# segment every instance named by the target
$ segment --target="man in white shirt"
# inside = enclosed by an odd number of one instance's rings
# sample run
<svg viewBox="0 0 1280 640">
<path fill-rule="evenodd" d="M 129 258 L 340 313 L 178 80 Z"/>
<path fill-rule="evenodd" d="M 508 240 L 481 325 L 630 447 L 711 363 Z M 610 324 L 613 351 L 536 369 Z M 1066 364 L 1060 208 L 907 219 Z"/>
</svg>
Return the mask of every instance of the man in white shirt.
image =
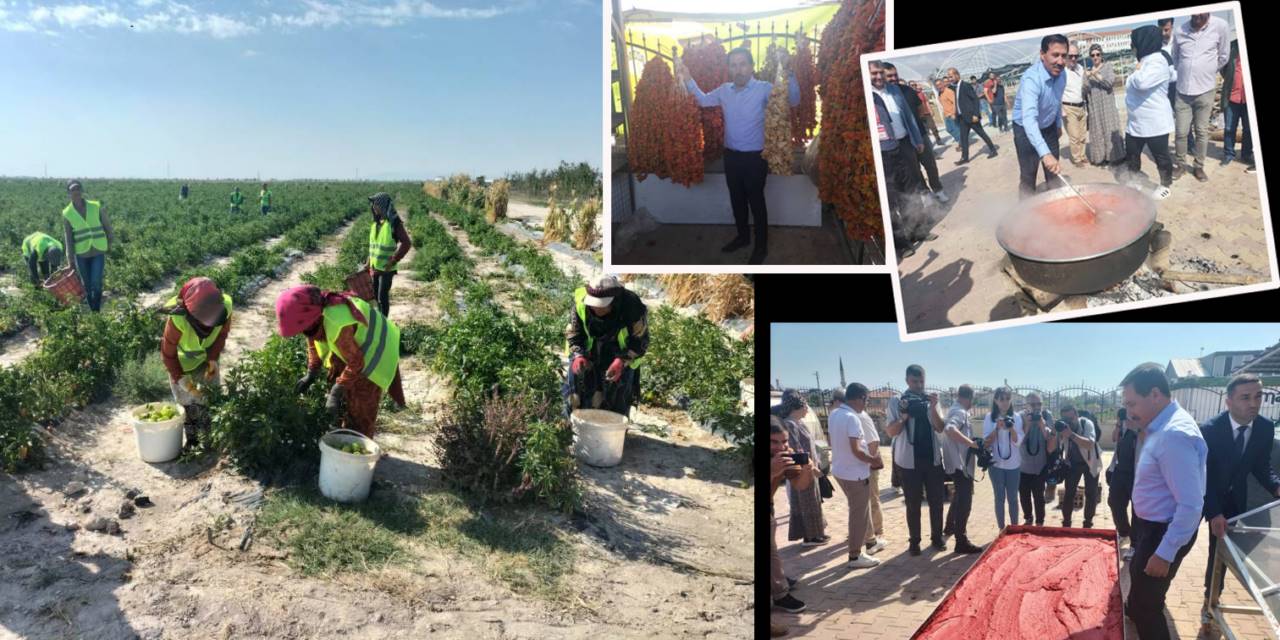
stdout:
<svg viewBox="0 0 1280 640">
<path fill-rule="evenodd" d="M 1208 124 L 1214 104 L 1217 76 L 1230 57 L 1230 28 L 1225 20 L 1206 13 L 1192 15 L 1189 20 L 1174 30 L 1172 37 L 1172 51 L 1173 65 L 1177 72 L 1176 88 L 1177 94 L 1174 104 L 1176 131 L 1175 180 L 1185 172 L 1185 157 L 1189 147 L 1188 135 L 1194 128 L 1195 144 L 1191 150 L 1194 157 L 1193 175 L 1201 182 L 1209 180 L 1203 169 L 1208 142 Z"/>
<path fill-rule="evenodd" d="M 1066 82 L 1062 98 L 1062 118 L 1070 140 L 1071 160 L 1078 167 L 1086 165 L 1087 115 L 1083 92 L 1084 68 L 1079 62 L 1079 52 L 1076 44 L 1071 44 L 1068 49 L 1067 64 L 1063 70 Z"/>
<path fill-rule="evenodd" d="M 969 413 L 973 403 L 974 391 L 970 385 L 961 385 L 957 390 L 956 401 L 949 409 L 945 420 L 943 448 L 943 469 L 953 481 L 956 490 L 947 513 L 944 535 L 956 535 L 955 553 L 962 554 L 980 553 L 984 548 L 971 543 L 967 537 L 967 522 L 970 514 L 974 484 L 975 455 L 971 452 L 979 447 L 973 439 Z"/>
<path fill-rule="evenodd" d="M 862 428 L 862 438 L 873 460 L 881 460 L 879 452 L 879 436 L 872 418 L 865 410 L 869 391 L 864 385 L 855 382 L 839 392 L 842 398 L 848 397 L 848 405 L 859 417 Z M 878 477 L 880 469 L 870 468 L 869 488 L 870 524 L 867 528 L 865 543 L 866 553 L 874 554 L 885 548 L 882 511 L 879 499 Z"/>
<path fill-rule="evenodd" d="M 877 566 L 881 562 L 862 551 L 870 516 L 869 496 L 870 486 L 870 464 L 873 460 L 862 438 L 862 427 L 860 417 L 845 403 L 841 403 L 829 417 L 828 426 L 832 454 L 831 471 L 846 496 L 849 510 L 848 521 L 848 569 L 859 569 Z M 846 389 L 846 398 L 856 394 L 856 383 Z"/>
<path fill-rule="evenodd" d="M 890 399 L 888 407 L 888 424 L 885 431 L 893 438 L 894 464 L 899 468 L 902 479 L 909 533 L 909 555 L 920 556 L 921 527 L 920 512 L 923 497 L 928 499 L 932 542 L 934 549 L 941 551 L 946 549 L 943 527 L 944 472 L 942 465 L 941 435 L 945 424 L 939 412 L 937 393 L 925 393 L 925 373 L 923 367 L 914 364 L 907 367 L 906 374 L 907 391 Z"/>
</svg>

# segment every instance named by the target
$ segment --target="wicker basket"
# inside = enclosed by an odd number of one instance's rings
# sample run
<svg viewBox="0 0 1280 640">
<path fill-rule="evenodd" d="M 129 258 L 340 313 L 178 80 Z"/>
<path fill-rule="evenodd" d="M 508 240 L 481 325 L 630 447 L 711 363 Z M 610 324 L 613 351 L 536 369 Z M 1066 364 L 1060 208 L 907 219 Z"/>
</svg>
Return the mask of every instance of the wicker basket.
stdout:
<svg viewBox="0 0 1280 640">
<path fill-rule="evenodd" d="M 374 290 L 372 277 L 367 269 L 362 269 L 346 277 L 345 282 L 347 290 L 363 300 L 370 301 L 374 300 L 376 296 Z"/>
<path fill-rule="evenodd" d="M 54 296 L 63 305 L 74 305 L 84 299 L 85 292 L 81 281 L 75 270 L 65 267 L 52 274 L 44 283 L 43 288 Z"/>
</svg>

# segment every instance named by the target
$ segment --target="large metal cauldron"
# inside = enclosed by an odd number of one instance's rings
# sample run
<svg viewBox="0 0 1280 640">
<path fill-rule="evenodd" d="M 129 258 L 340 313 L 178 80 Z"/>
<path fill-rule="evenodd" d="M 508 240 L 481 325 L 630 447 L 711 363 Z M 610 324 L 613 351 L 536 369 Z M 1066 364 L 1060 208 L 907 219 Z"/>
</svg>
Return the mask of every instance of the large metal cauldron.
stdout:
<svg viewBox="0 0 1280 640">
<path fill-rule="evenodd" d="M 1121 215 L 1145 217 L 1139 233 L 1131 238 L 1116 238 L 1115 249 L 1097 254 L 1065 259 L 1051 259 L 1022 255 L 1010 248 L 1008 223 L 1013 218 L 1060 199 L 1075 197 L 1068 189 L 1062 188 L 1039 194 L 1022 201 L 1004 216 L 997 229 L 997 241 L 1007 253 L 1019 277 L 1028 284 L 1048 292 L 1062 294 L 1081 294 L 1101 291 L 1127 278 L 1139 268 L 1148 254 L 1150 234 L 1156 218 L 1156 208 L 1154 202 L 1141 192 L 1128 186 L 1103 183 L 1076 184 L 1075 187 L 1087 198 L 1093 195 L 1102 196 L 1112 203 L 1110 209 Z"/>
</svg>

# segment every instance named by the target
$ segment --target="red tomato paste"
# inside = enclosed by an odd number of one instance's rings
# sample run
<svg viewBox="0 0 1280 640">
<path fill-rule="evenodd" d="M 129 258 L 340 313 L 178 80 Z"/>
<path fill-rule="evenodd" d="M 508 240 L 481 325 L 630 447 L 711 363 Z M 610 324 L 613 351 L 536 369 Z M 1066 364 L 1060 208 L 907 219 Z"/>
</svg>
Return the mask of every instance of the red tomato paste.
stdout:
<svg viewBox="0 0 1280 640">
<path fill-rule="evenodd" d="M 1001 223 L 1000 236 L 1006 246 L 1019 256 L 1032 259 L 1067 260 L 1097 255 L 1117 250 L 1131 243 L 1145 231 L 1150 221 L 1147 214 L 1135 206 L 1132 200 L 1112 194 L 1095 194 L 1087 196 L 1090 204 L 1099 212 L 1095 215 L 1079 198 L 1071 197 L 1055 200 L 1029 210 L 1015 212 Z"/>
<path fill-rule="evenodd" d="M 919 639 L 948 640 L 961 639 L 1041 640 L 1070 638 L 1074 640 L 1121 640 L 1123 633 L 1123 613 L 1114 540 L 1104 536 L 1046 530 L 1042 532 L 1007 532 L 973 565 L 914 638 Z"/>
</svg>

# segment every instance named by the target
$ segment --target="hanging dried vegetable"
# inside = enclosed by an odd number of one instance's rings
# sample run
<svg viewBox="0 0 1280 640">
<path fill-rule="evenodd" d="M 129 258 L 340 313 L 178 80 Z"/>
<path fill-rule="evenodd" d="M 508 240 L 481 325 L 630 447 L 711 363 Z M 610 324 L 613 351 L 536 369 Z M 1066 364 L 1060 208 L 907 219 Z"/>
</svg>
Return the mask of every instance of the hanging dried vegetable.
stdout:
<svg viewBox="0 0 1280 640">
<path fill-rule="evenodd" d="M 703 135 L 700 109 L 695 98 L 684 90 L 676 88 L 671 92 L 669 121 L 666 125 L 667 129 L 667 162 L 670 181 L 687 187 L 702 182 L 704 176 Z"/>
<path fill-rule="evenodd" d="M 698 105 L 693 96 L 677 86 L 667 62 L 658 56 L 648 61 L 637 84 L 635 97 L 631 109 L 628 156 L 633 170 L 639 180 L 644 180 L 650 173 L 686 186 L 702 182 L 704 169 L 702 124 Z"/>
<path fill-rule="evenodd" d="M 819 150 L 819 194 L 822 201 L 831 204 L 844 223 L 847 235 L 854 240 L 882 239 L 884 233 L 877 189 L 871 137 L 868 125 L 859 59 L 863 53 L 884 50 L 884 17 L 882 0 L 844 0 L 834 19 L 827 25 L 822 34 L 818 66 L 822 104 L 822 143 Z"/>
<path fill-rule="evenodd" d="M 767 46 L 765 58 L 761 67 L 755 74 L 756 79 L 767 82 L 772 82 L 776 76 L 779 64 L 779 54 L 780 50 L 776 43 L 772 43 Z"/>
<path fill-rule="evenodd" d="M 791 68 L 800 91 L 800 104 L 791 109 L 791 132 L 794 143 L 799 146 L 811 139 L 817 126 L 816 97 L 817 72 L 808 38 L 798 33 L 796 51 L 791 60 Z"/>
<path fill-rule="evenodd" d="M 765 129 L 765 143 L 763 155 L 769 166 L 770 173 L 776 175 L 793 175 L 794 156 L 791 141 L 791 125 L 788 82 L 779 74 L 773 80 L 773 87 L 766 106 L 764 129 Z"/>
<path fill-rule="evenodd" d="M 685 50 L 682 57 L 692 79 L 704 93 L 708 93 L 729 81 L 728 68 L 728 55 L 719 39 L 712 36 L 704 36 L 703 42 L 690 44 Z M 701 108 L 701 119 L 703 131 L 704 147 L 703 153 L 706 160 L 713 160 L 721 156 L 723 152 L 724 129 L 723 112 L 720 106 Z"/>
</svg>

